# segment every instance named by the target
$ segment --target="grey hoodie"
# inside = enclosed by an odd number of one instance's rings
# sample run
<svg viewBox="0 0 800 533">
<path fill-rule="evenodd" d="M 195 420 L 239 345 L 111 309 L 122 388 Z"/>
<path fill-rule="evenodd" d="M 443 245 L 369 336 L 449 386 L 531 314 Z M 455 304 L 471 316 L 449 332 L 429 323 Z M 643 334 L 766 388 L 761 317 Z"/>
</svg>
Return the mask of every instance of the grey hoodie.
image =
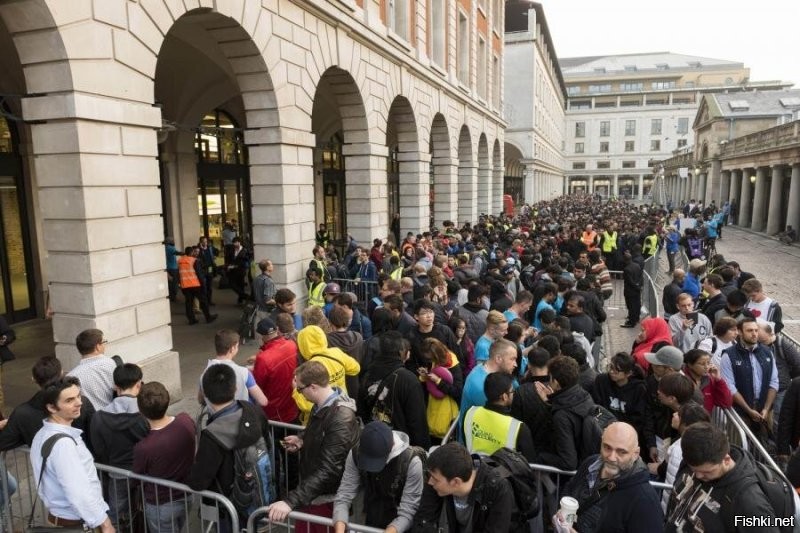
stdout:
<svg viewBox="0 0 800 533">
<path fill-rule="evenodd" d="M 413 519 L 419 505 L 423 487 L 423 475 L 421 461 L 415 456 L 409 465 L 406 481 L 398 508 L 398 514 L 389 525 L 393 526 L 401 533 L 410 529 L 413 523 Z M 344 474 L 334 501 L 333 518 L 334 523 L 338 521 L 348 523 L 350 507 L 359 489 L 361 477 L 351 450 L 347 457 Z M 399 431 L 393 431 L 394 443 L 388 458 L 387 463 L 398 456 L 409 447 L 409 436 Z"/>
</svg>

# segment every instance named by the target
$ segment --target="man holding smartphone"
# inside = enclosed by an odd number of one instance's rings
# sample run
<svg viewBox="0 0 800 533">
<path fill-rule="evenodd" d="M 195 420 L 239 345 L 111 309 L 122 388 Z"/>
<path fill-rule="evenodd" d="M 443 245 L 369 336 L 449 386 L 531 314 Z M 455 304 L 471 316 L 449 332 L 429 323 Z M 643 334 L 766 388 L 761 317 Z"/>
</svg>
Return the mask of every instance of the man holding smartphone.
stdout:
<svg viewBox="0 0 800 533">
<path fill-rule="evenodd" d="M 692 349 L 701 341 L 712 335 L 712 328 L 710 320 L 704 315 L 694 310 L 694 303 L 691 295 L 687 293 L 681 293 L 676 300 L 678 312 L 670 317 L 668 321 L 672 336 L 673 345 L 677 347 L 684 353 Z"/>
</svg>

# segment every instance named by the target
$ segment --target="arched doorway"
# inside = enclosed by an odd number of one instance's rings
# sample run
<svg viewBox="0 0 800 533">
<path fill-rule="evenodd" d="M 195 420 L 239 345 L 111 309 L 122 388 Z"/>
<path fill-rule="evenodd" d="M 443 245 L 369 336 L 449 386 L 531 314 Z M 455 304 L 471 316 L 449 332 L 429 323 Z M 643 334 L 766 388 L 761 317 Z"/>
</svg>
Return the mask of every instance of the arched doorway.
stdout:
<svg viewBox="0 0 800 533">
<path fill-rule="evenodd" d="M 441 113 L 437 113 L 432 121 L 430 133 L 429 148 L 431 155 L 431 215 L 432 225 L 442 226 L 444 222 L 457 215 L 457 184 L 451 152 L 451 142 L 448 128 L 445 118 Z"/>
<path fill-rule="evenodd" d="M 19 139 L 15 125 L 11 119 L 15 116 L 5 107 L 0 106 L 0 315 L 4 315 L 10 323 L 35 317 L 33 268 L 27 218 L 25 186 L 22 162 L 18 149 Z"/>
<path fill-rule="evenodd" d="M 477 166 L 474 159 L 472 142 L 469 129 L 465 124 L 460 129 L 458 148 L 458 212 L 459 222 L 476 222 L 477 218 Z"/>
<path fill-rule="evenodd" d="M 522 155 L 517 147 L 509 143 L 505 143 L 505 169 L 503 181 L 503 193 L 511 196 L 516 206 L 526 201 L 524 187 L 524 174 L 525 166 L 522 162 Z M 533 202 L 532 198 L 527 198 L 527 202 Z"/>
<path fill-rule="evenodd" d="M 493 195 L 491 174 L 487 139 L 486 135 L 482 133 L 479 138 L 478 149 L 478 210 L 479 214 L 490 214 L 492 207 L 492 195 Z"/>
<path fill-rule="evenodd" d="M 410 102 L 404 96 L 397 96 L 392 103 L 387 119 L 386 142 L 389 151 L 387 165 L 388 217 L 393 227 L 399 226 L 399 234 L 404 235 L 409 231 L 416 233 L 429 229 L 430 223 L 428 215 L 430 200 L 427 191 L 430 178 L 427 165 L 423 168 L 420 151 L 416 121 Z"/>
<path fill-rule="evenodd" d="M 334 240 L 344 241 L 347 233 L 347 219 L 345 164 L 342 152 L 343 142 L 343 135 L 341 131 L 337 131 L 321 148 L 322 189 L 323 193 L 323 221 L 326 225 L 328 231 Z"/>
</svg>

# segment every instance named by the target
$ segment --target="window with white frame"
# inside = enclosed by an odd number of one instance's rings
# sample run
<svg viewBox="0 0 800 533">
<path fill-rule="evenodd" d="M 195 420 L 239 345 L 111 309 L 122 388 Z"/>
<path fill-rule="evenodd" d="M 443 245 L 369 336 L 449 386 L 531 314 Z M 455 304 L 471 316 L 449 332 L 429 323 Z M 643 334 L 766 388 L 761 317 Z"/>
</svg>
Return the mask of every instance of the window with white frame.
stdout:
<svg viewBox="0 0 800 533">
<path fill-rule="evenodd" d="M 680 134 L 684 134 L 688 133 L 689 121 L 689 117 L 682 117 L 678 119 L 676 133 Z"/>
<path fill-rule="evenodd" d="M 480 36 L 478 37 L 477 58 L 477 92 L 479 97 L 485 99 L 487 94 L 487 49 L 485 37 Z"/>
<path fill-rule="evenodd" d="M 626 120 L 625 123 L 625 135 L 627 136 L 631 136 L 636 134 L 636 121 L 634 120 Z"/>
<path fill-rule="evenodd" d="M 587 168 L 586 167 L 586 163 L 584 162 L 573 162 L 572 165 L 572 169 L 578 170 Z"/>
<path fill-rule="evenodd" d="M 601 137 L 605 137 L 610 136 L 610 121 L 601 121 L 600 124 L 600 135 Z"/>
<path fill-rule="evenodd" d="M 408 0 L 388 0 L 387 3 L 389 28 L 397 35 L 403 39 L 408 40 L 410 35 L 409 28 L 409 9 Z"/>
<path fill-rule="evenodd" d="M 652 89 L 655 90 L 661 90 L 674 88 L 676 84 L 675 81 L 661 81 L 657 82 L 652 82 Z"/>
<path fill-rule="evenodd" d="M 661 149 L 661 141 L 659 140 L 650 140 L 651 144 L 650 149 L 652 151 L 660 151 Z"/>
<path fill-rule="evenodd" d="M 651 122 L 651 135 L 661 135 L 662 131 L 662 119 L 652 119 Z"/>
<path fill-rule="evenodd" d="M 635 150 L 635 145 L 634 141 L 625 141 L 625 152 L 634 152 Z"/>
<path fill-rule="evenodd" d="M 599 152 L 604 153 L 610 152 L 609 151 L 609 142 L 605 141 L 604 142 L 600 142 L 599 148 Z"/>
<path fill-rule="evenodd" d="M 687 140 L 685 139 L 678 139 L 677 144 L 677 148 L 681 148 L 686 146 L 687 144 Z"/>
<path fill-rule="evenodd" d="M 581 121 L 575 123 L 575 137 L 584 137 L 585 135 L 585 122 Z"/>
<path fill-rule="evenodd" d="M 584 153 L 584 143 L 582 142 L 579 142 L 575 143 L 575 148 L 574 152 L 577 153 Z"/>
<path fill-rule="evenodd" d="M 570 96 L 580 94 L 581 90 L 581 86 L 571 86 L 567 87 L 567 92 L 568 96 Z"/>
<path fill-rule="evenodd" d="M 643 82 L 628 82 L 626 83 L 620 83 L 620 90 L 623 91 L 630 92 L 635 91 L 639 91 L 643 90 Z"/>
<path fill-rule="evenodd" d="M 495 109 L 499 110 L 501 105 L 501 83 L 502 79 L 500 65 L 500 61 L 499 57 L 495 55 L 493 58 L 492 71 L 493 75 L 492 86 L 492 101 Z"/>
<path fill-rule="evenodd" d="M 446 41 L 447 29 L 446 24 L 447 0 L 434 0 L 429 3 L 431 8 L 430 13 L 430 17 L 429 36 L 431 59 L 435 64 L 444 69 L 446 65 Z"/>
<path fill-rule="evenodd" d="M 460 82 L 469 86 L 469 62 L 470 58 L 469 35 L 469 28 L 468 17 L 463 11 L 459 10 L 458 13 L 457 38 L 457 76 Z"/>
</svg>

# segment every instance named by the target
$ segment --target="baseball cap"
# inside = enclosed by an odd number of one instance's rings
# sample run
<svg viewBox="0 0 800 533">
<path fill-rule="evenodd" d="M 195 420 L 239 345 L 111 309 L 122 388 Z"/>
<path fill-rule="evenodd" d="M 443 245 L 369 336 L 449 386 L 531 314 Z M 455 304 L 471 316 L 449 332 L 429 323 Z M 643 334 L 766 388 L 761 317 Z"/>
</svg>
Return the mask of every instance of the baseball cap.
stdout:
<svg viewBox="0 0 800 533">
<path fill-rule="evenodd" d="M 692 259 L 689 264 L 691 270 L 692 269 L 701 268 L 707 264 L 707 261 L 699 259 Z"/>
<path fill-rule="evenodd" d="M 679 349 L 673 346 L 664 346 L 654 353 L 650 352 L 645 354 L 645 359 L 652 364 L 671 367 L 676 370 L 680 370 L 683 364 L 684 360 L 683 352 Z"/>
<path fill-rule="evenodd" d="M 512 274 L 514 271 L 514 267 L 510 265 L 505 265 L 501 270 L 501 274 L 505 276 L 506 275 Z"/>
<path fill-rule="evenodd" d="M 335 283 L 328 283 L 325 287 L 323 291 L 323 294 L 340 294 L 341 290 L 339 284 Z"/>
<path fill-rule="evenodd" d="M 361 433 L 358 450 L 357 464 L 359 468 L 368 472 L 376 473 L 382 471 L 386 465 L 390 453 L 394 443 L 394 438 L 391 428 L 383 422 L 377 421 L 366 424 Z"/>
<path fill-rule="evenodd" d="M 269 318 L 264 318 L 257 324 L 256 328 L 256 332 L 261 335 L 270 335 L 277 332 L 277 327 L 274 321 Z"/>
</svg>

